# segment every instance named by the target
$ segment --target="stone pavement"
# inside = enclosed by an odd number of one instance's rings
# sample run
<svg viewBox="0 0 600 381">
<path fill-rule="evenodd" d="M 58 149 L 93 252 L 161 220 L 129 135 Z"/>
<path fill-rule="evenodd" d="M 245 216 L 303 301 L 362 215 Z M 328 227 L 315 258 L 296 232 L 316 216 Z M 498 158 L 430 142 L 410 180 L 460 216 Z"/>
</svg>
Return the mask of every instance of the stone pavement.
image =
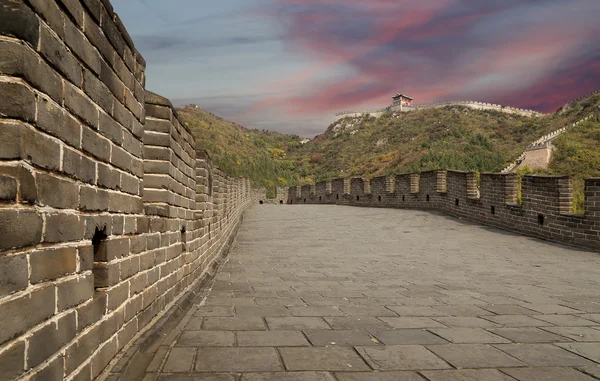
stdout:
<svg viewBox="0 0 600 381">
<path fill-rule="evenodd" d="M 295 206 L 265 205 L 248 210 L 236 243 L 207 297 L 195 306 L 157 354 L 149 368 L 144 381 L 276 381 L 478 381 L 590 381 L 600 379 L 600 255 L 468 223 L 452 218 L 423 211 L 329 206 Z"/>
</svg>

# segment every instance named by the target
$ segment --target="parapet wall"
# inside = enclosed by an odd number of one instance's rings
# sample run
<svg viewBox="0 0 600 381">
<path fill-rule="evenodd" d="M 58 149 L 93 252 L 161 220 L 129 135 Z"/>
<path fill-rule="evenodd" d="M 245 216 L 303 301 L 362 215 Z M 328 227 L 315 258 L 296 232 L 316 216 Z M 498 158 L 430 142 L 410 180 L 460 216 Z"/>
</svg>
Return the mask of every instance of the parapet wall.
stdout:
<svg viewBox="0 0 600 381">
<path fill-rule="evenodd" d="M 431 171 L 418 174 L 404 174 L 364 180 L 360 178 L 338 179 L 300 187 L 290 188 L 288 204 L 334 204 L 371 207 L 412 208 L 435 210 L 476 222 L 556 242 L 565 243 L 600 251 L 600 177 L 585 180 L 585 214 L 572 215 L 572 182 L 569 177 L 525 176 L 522 181 L 521 204 L 517 204 L 517 177 L 513 174 L 481 174 L 478 182 L 476 173 L 452 171 Z"/>
<path fill-rule="evenodd" d="M 249 180 L 233 178 L 215 168 L 205 151 L 193 138 L 168 100 L 145 90 L 145 63 L 107 0 L 0 0 L 0 189 L 0 380 L 92 380 L 100 374 L 112 358 L 185 292 L 201 280 L 231 239 L 244 211 L 265 190 L 251 190 Z"/>
<path fill-rule="evenodd" d="M 377 117 L 381 116 L 386 112 L 408 112 L 421 109 L 440 108 L 450 106 L 462 106 L 482 110 L 489 110 L 525 116 L 540 116 L 544 114 L 531 110 L 482 102 L 472 101 L 450 101 L 428 104 L 424 104 L 408 106 L 404 105 L 398 105 L 372 110 L 343 111 L 343 112 L 336 113 L 337 120 L 346 117 L 359 117 L 368 114 Z"/>
</svg>

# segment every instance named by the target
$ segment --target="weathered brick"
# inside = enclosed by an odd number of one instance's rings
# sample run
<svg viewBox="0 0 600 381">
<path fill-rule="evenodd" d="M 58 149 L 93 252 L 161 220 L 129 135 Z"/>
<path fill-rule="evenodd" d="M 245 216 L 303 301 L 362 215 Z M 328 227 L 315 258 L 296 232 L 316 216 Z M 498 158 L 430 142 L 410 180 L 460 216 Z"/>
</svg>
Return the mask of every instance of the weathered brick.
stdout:
<svg viewBox="0 0 600 381">
<path fill-rule="evenodd" d="M 32 90 L 22 83 L 16 82 L 0 82 L 0 93 L 2 96 L 0 99 L 0 114 L 8 118 L 21 119 L 32 123 L 35 119 L 36 107 L 35 96 Z"/>
<path fill-rule="evenodd" d="M 102 62 L 101 65 L 100 79 L 110 90 L 119 102 L 124 102 L 124 95 L 125 87 L 120 79 L 114 72 L 110 65 L 109 66 L 106 62 Z"/>
<path fill-rule="evenodd" d="M 120 274 L 121 280 L 127 279 L 135 274 L 140 271 L 140 260 L 138 256 L 134 256 L 127 259 L 121 262 L 120 267 L 121 265 L 121 270 Z"/>
<path fill-rule="evenodd" d="M 98 177 L 97 184 L 104 187 L 116 190 L 121 188 L 121 173 L 117 170 L 113 168 L 103 164 L 99 163 L 98 166 Z"/>
<path fill-rule="evenodd" d="M 133 135 L 128 131 L 124 131 L 123 147 L 126 151 L 139 158 L 141 158 L 143 150 L 143 145 L 141 141 L 140 141 Z"/>
<path fill-rule="evenodd" d="M 92 358 L 92 376 L 93 378 L 97 377 L 108 364 L 117 353 L 118 352 L 117 341 L 116 337 L 110 341 L 104 344 L 98 352 L 96 352 Z"/>
<path fill-rule="evenodd" d="M 43 173 L 37 173 L 36 176 L 38 187 L 38 199 L 41 205 L 64 209 L 77 209 L 79 202 L 79 187 L 76 183 L 68 181 Z"/>
<path fill-rule="evenodd" d="M 107 163 L 110 159 L 111 145 L 109 141 L 101 136 L 95 131 L 86 126 L 83 126 L 82 135 L 82 147 L 85 151 Z"/>
<path fill-rule="evenodd" d="M 60 170 L 60 162 L 61 146 L 59 142 L 37 131 L 27 128 L 22 128 L 22 157 L 33 164 L 40 167 L 53 170 Z"/>
<path fill-rule="evenodd" d="M 24 2 L 8 0 L 0 0 L 0 8 L 3 10 L 0 13 L 0 35 L 7 35 L 16 37 L 25 41 L 34 46 L 38 46 L 39 36 L 39 28 L 40 24 L 39 19 L 37 16 Z"/>
<path fill-rule="evenodd" d="M 118 335 L 119 351 L 134 338 L 138 331 L 138 322 L 137 318 L 130 321 L 119 331 Z"/>
<path fill-rule="evenodd" d="M 103 241 L 99 244 L 98 248 L 95 253 L 95 262 L 109 262 L 113 260 L 118 259 L 125 257 L 129 255 L 130 244 L 130 240 L 127 236 L 122 238 L 111 239 Z"/>
<path fill-rule="evenodd" d="M 22 254 L 9 256 L 0 256 L 0 297 L 19 291 L 24 290 L 28 285 L 28 265 L 26 255 Z"/>
<path fill-rule="evenodd" d="M 14 380 L 24 373 L 25 361 L 25 341 L 18 341 L 0 353 L 0 374 L 3 380 Z"/>
<path fill-rule="evenodd" d="M 60 318 L 55 322 L 50 322 L 39 330 L 35 331 L 29 339 L 29 344 L 27 352 L 27 361 L 29 367 L 34 367 L 40 364 L 55 353 L 62 347 L 71 341 L 76 336 L 76 313 L 72 312 Z"/>
<path fill-rule="evenodd" d="M 124 192 L 134 195 L 138 195 L 140 188 L 140 181 L 141 180 L 136 177 L 123 173 L 121 177 L 121 190 Z"/>
<path fill-rule="evenodd" d="M 93 324 L 101 320 L 106 313 L 107 302 L 107 298 L 105 293 L 95 293 L 91 301 L 86 302 L 77 308 L 78 314 L 78 329 L 81 331 Z"/>
<path fill-rule="evenodd" d="M 109 195 L 107 191 L 99 190 L 91 187 L 81 186 L 80 189 L 80 209 L 86 211 L 107 211 L 109 203 Z"/>
<path fill-rule="evenodd" d="M 114 62 L 116 54 L 112 46 L 106 37 L 103 33 L 99 25 L 93 21 L 91 17 L 86 13 L 84 16 L 85 28 L 84 32 L 89 40 L 98 50 L 111 66 Z M 102 67 L 103 62 L 101 62 Z"/>
<path fill-rule="evenodd" d="M 44 237 L 44 242 L 52 243 L 56 243 L 82 240 L 84 237 L 84 228 L 85 228 L 83 219 L 77 215 L 65 213 L 54 213 L 50 214 L 46 214 L 46 227 Z"/>
<path fill-rule="evenodd" d="M 22 136 L 26 128 L 23 124 L 19 123 L 8 122 L 0 121 L 0 139 L 3 143 L 2 151 L 0 149 L 0 159 L 19 159 L 23 156 L 22 143 Z"/>
<path fill-rule="evenodd" d="M 71 373 L 84 362 L 88 359 L 91 354 L 96 350 L 101 343 L 100 336 L 100 329 L 95 327 L 95 328 L 85 333 L 67 348 L 65 354 L 65 369 L 67 374 Z"/>
<path fill-rule="evenodd" d="M 28 0 L 28 1 L 39 15 L 44 19 L 56 34 L 62 38 L 64 38 L 64 26 L 65 16 L 54 0 Z"/>
<path fill-rule="evenodd" d="M 92 274 L 88 274 L 65 282 L 59 283 L 57 286 L 57 290 L 58 300 L 57 298 L 58 311 L 60 312 L 83 303 L 93 297 L 94 293 L 94 278 Z"/>
<path fill-rule="evenodd" d="M 98 0 L 83 0 L 83 2 L 88 11 L 93 17 L 96 23 L 98 24 L 100 23 L 102 7 L 102 3 Z M 87 23 L 92 21 L 85 20 L 85 25 L 87 30 L 88 25 L 89 24 Z"/>
<path fill-rule="evenodd" d="M 108 303 L 107 307 L 108 311 L 114 311 L 126 301 L 129 297 L 129 282 L 122 282 L 122 283 L 112 288 L 107 290 L 106 292 L 108 299 Z"/>
<path fill-rule="evenodd" d="M 97 262 L 99 263 L 95 263 L 93 270 L 95 286 L 97 288 L 102 288 L 111 287 L 119 283 L 120 279 L 120 264 L 115 262 L 111 263 Z"/>
<path fill-rule="evenodd" d="M 74 147 L 79 148 L 81 144 L 81 127 L 80 123 L 56 104 L 41 96 L 38 100 L 38 112 L 37 127 L 62 140 Z"/>
<path fill-rule="evenodd" d="M 113 212 L 122 213 L 141 213 L 143 209 L 142 199 L 138 197 L 122 193 L 112 192 L 109 197 L 109 211 Z M 133 232 L 128 230 L 123 232 L 126 234 L 129 234 Z"/>
<path fill-rule="evenodd" d="M 55 310 L 55 286 L 49 286 L 32 291 L 30 294 L 13 299 L 0 304 L 0 320 L 3 328 L 0 332 L 0 343 L 3 343 L 28 330 L 54 314 Z"/>
<path fill-rule="evenodd" d="M 78 248 L 79 267 L 79 271 L 82 272 L 92 270 L 94 265 L 94 253 L 93 246 L 89 245 L 85 245 L 87 246 L 82 246 Z"/>
<path fill-rule="evenodd" d="M 66 108 L 71 111 L 77 116 L 83 120 L 87 125 L 97 129 L 99 121 L 99 111 L 96 105 L 80 90 L 76 87 L 68 83 L 65 83 L 65 92 L 64 103 Z"/>
<path fill-rule="evenodd" d="M 71 149 L 65 148 L 63 151 L 63 171 L 72 177 L 87 183 L 92 184 L 96 182 L 96 170 L 97 164 L 92 160 Z"/>
<path fill-rule="evenodd" d="M 115 102 L 114 106 L 113 115 L 116 121 L 135 134 L 134 127 L 134 118 L 132 114 L 119 102 Z"/>
<path fill-rule="evenodd" d="M 123 54 L 125 47 L 125 42 L 121 34 L 115 24 L 112 18 L 103 15 L 101 27 L 108 39 L 119 54 Z"/>
<path fill-rule="evenodd" d="M 30 262 L 31 270 L 30 279 L 31 283 L 35 283 L 46 280 L 55 279 L 65 275 L 75 273 L 76 269 L 76 259 L 77 253 L 76 248 L 69 247 L 67 248 L 56 248 L 44 249 L 32 252 L 30 255 Z"/>
<path fill-rule="evenodd" d="M 17 196 L 18 192 L 17 185 L 17 180 L 13 177 L 0 175 L 0 201 L 16 201 Z"/>
<path fill-rule="evenodd" d="M 100 60 L 101 62 L 100 54 L 96 51 L 92 45 L 85 37 L 82 31 L 73 24 L 70 20 L 66 19 L 65 22 L 65 43 L 89 68 L 93 72 L 98 75 L 100 72 Z M 85 77 L 84 82 L 85 84 Z"/>
<path fill-rule="evenodd" d="M 101 113 L 100 118 L 99 130 L 104 136 L 112 141 L 118 145 L 122 145 L 124 140 L 123 132 L 125 129 L 120 125 L 109 115 Z"/>
<path fill-rule="evenodd" d="M 64 372 L 64 358 L 62 355 L 56 357 L 48 364 L 42 369 L 31 376 L 30 381 L 62 381 Z"/>
<path fill-rule="evenodd" d="M 56 36 L 51 33 L 49 28 L 43 25 L 42 24 L 41 31 L 39 50 L 42 55 L 47 59 L 70 81 L 77 86 L 81 88 L 83 81 L 83 69 L 74 56 L 69 51 L 65 45 Z"/>
<path fill-rule="evenodd" d="M 112 94 L 108 88 L 92 73 L 88 70 L 84 70 L 84 90 L 87 95 L 99 106 L 107 113 L 112 115 L 114 106 L 115 100 Z"/>
<path fill-rule="evenodd" d="M 119 147 L 113 147 L 112 151 L 111 162 L 112 164 L 121 169 L 131 172 L 132 163 L 133 157 L 129 154 L 123 149 Z"/>
<path fill-rule="evenodd" d="M 71 16 L 75 21 L 79 27 L 83 27 L 83 15 L 85 11 L 80 1 L 81 0 L 59 0 L 67 10 Z"/>
<path fill-rule="evenodd" d="M 0 250 L 29 246 L 41 242 L 42 234 L 42 228 L 43 222 L 41 214 L 33 210 L 22 210 L 0 209 L 0 237 L 3 237 L 0 241 Z"/>
</svg>

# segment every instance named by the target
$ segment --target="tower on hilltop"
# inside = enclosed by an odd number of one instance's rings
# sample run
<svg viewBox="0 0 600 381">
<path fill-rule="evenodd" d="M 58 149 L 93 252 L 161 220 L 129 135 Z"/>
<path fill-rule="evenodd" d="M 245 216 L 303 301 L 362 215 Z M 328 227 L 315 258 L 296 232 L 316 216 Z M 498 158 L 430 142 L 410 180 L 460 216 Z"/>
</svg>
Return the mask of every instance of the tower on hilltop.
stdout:
<svg viewBox="0 0 600 381">
<path fill-rule="evenodd" d="M 403 94 L 397 94 L 392 97 L 393 101 L 392 106 L 400 106 L 402 111 L 402 106 L 412 106 L 413 104 L 413 98 Z"/>
</svg>

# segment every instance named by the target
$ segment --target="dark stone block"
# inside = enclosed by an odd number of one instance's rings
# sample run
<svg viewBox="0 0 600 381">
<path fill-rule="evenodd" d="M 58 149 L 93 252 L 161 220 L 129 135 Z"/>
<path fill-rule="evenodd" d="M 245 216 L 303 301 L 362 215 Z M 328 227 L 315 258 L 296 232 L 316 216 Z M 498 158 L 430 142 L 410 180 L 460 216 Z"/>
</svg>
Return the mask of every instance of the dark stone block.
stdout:
<svg viewBox="0 0 600 381">
<path fill-rule="evenodd" d="M 0 93 L 2 96 L 0 99 L 0 113 L 5 117 L 24 120 L 32 123 L 35 119 L 35 96 L 32 90 L 23 84 L 11 82 L 0 82 Z"/>
<path fill-rule="evenodd" d="M 17 197 L 17 182 L 14 177 L 6 176 L 0 176 L 0 201 L 15 201 Z"/>
<path fill-rule="evenodd" d="M 44 239 L 44 242 L 55 243 L 74 241 L 82 240 L 84 237 L 84 221 L 78 215 L 68 214 L 48 214 L 46 217 L 46 231 Z"/>
<path fill-rule="evenodd" d="M 31 268 L 30 283 L 37 283 L 42 281 L 54 279 L 70 274 L 75 273 L 76 269 L 76 262 L 77 252 L 75 248 L 69 248 L 42 249 L 42 250 L 32 252 L 30 255 L 30 264 Z"/>
<path fill-rule="evenodd" d="M 15 380 L 24 372 L 25 346 L 25 341 L 20 341 L 15 343 L 0 354 L 0 375 L 6 380 Z"/>
<path fill-rule="evenodd" d="M 55 308 L 55 288 L 54 285 L 33 291 L 30 295 L 26 295 L 0 304 L 0 320 L 3 328 L 0 332 L 0 343 L 7 341 L 26 331 L 54 314 Z M 1 371 L 0 374 L 5 375 Z"/>
<path fill-rule="evenodd" d="M 25 289 L 28 285 L 28 267 L 26 255 L 16 255 L 14 256 L 4 256 L 0 257 L 0 297 Z"/>
<path fill-rule="evenodd" d="M 29 340 L 28 353 L 28 364 L 31 368 L 37 366 L 50 357 L 75 337 L 76 333 L 76 316 L 75 311 L 59 319 L 56 323 L 52 322 L 34 333 Z"/>
<path fill-rule="evenodd" d="M 38 200 L 41 205 L 64 209 L 76 209 L 78 206 L 78 199 L 79 187 L 76 183 L 60 179 L 56 177 L 41 172 L 36 174 L 38 187 Z"/>
<path fill-rule="evenodd" d="M 22 1 L 4 0 L 0 0 L 0 9 L 3 9 L 0 13 L 0 35 L 6 35 L 13 36 L 28 42 L 31 46 L 37 46 L 40 37 L 39 34 L 39 20 L 36 14 Z"/>
<path fill-rule="evenodd" d="M 38 212 L 31 210 L 20 210 L 0 209 L 0 237 L 3 237 L 0 241 L 0 250 L 23 247 L 30 246 L 41 242 L 42 232 L 42 217 Z"/>
</svg>

